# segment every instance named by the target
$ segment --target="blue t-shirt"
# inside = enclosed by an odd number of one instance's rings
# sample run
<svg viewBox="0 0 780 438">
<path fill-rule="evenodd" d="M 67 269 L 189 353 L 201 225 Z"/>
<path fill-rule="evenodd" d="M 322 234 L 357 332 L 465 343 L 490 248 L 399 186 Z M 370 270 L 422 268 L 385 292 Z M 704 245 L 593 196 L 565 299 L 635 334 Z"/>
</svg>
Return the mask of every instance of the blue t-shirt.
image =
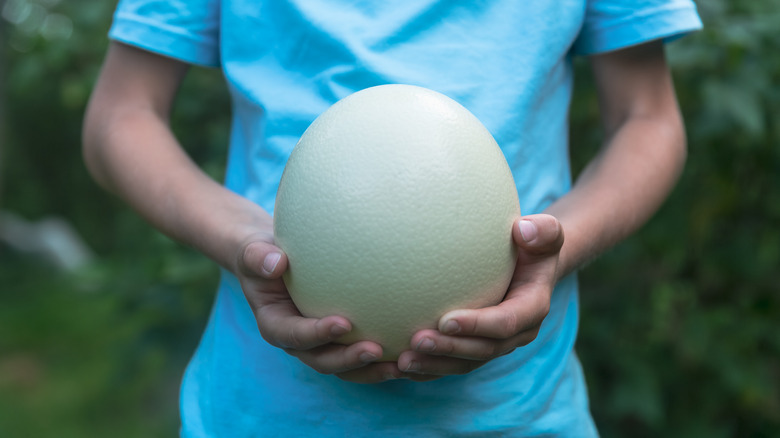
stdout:
<svg viewBox="0 0 780 438">
<path fill-rule="evenodd" d="M 289 153 L 307 126 L 334 102 L 360 89 L 391 82 L 423 86 L 450 96 L 475 114 L 494 135 L 512 169 L 524 215 L 538 213 L 569 190 L 571 183 L 568 155 L 568 112 L 572 88 L 572 57 L 610 51 L 656 39 L 672 39 L 702 26 L 690 0 L 656 0 L 468 1 L 418 0 L 406 2 L 348 0 L 122 0 L 118 6 L 110 38 L 195 64 L 221 67 L 234 101 L 226 186 L 272 212 L 277 187 Z M 182 436 L 445 436 L 596 436 L 581 368 L 573 350 L 578 322 L 578 299 L 575 275 L 562 280 L 553 293 L 551 309 L 535 341 L 470 373 L 423 383 L 402 380 L 370 385 L 348 383 L 331 376 L 321 375 L 263 340 L 236 278 L 224 272 L 208 326 L 184 376 L 181 392 Z"/>
</svg>

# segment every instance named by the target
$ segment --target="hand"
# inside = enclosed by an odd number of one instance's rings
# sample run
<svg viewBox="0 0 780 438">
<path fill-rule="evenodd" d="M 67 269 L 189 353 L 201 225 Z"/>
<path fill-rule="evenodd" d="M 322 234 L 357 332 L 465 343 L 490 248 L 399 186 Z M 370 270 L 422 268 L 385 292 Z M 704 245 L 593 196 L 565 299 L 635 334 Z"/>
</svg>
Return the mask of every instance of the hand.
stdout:
<svg viewBox="0 0 780 438">
<path fill-rule="evenodd" d="M 559 255 L 564 239 L 562 226 L 555 217 L 544 214 L 525 216 L 514 225 L 512 235 L 518 247 L 519 253 L 515 272 L 504 300 L 498 305 L 481 309 L 455 310 L 447 313 L 440 319 L 437 330 L 421 330 L 413 336 L 411 342 L 412 350 L 403 352 L 398 359 L 398 368 L 415 380 L 429 380 L 446 375 L 468 373 L 495 358 L 509 353 L 518 347 L 526 345 L 536 338 L 543 320 L 549 312 L 551 296 L 556 280 Z"/>
<path fill-rule="evenodd" d="M 324 374 L 334 374 L 341 379 L 361 383 L 373 383 L 403 377 L 395 362 L 374 363 L 382 354 L 381 345 L 368 341 L 362 341 L 346 346 L 331 342 L 352 329 L 351 323 L 345 317 L 331 316 L 319 319 L 303 317 L 294 304 L 281 278 L 287 267 L 287 259 L 283 252 L 272 243 L 272 235 L 256 234 L 247 239 L 239 251 L 235 271 L 248 302 L 254 313 L 260 333 L 267 342 L 286 351 L 317 371 Z"/>
</svg>

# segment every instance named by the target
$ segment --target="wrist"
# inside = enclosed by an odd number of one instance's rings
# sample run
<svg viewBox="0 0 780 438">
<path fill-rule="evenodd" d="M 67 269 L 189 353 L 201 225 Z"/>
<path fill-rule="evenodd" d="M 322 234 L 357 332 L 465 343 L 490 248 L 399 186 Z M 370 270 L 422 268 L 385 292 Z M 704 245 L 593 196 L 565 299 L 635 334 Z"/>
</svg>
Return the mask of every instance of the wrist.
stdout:
<svg viewBox="0 0 780 438">
<path fill-rule="evenodd" d="M 167 213 L 157 221 L 156 226 L 173 238 L 199 251 L 229 271 L 237 273 L 237 260 L 242 250 L 252 241 L 262 240 L 273 243 L 273 218 L 258 205 L 226 188 L 207 177 L 198 175 L 195 181 L 190 180 L 187 184 L 171 184 Z M 187 189 L 178 190 L 179 186 Z"/>
<path fill-rule="evenodd" d="M 234 203 L 233 208 L 226 209 L 205 219 L 203 224 L 199 227 L 201 231 L 194 236 L 195 247 L 224 268 L 235 274 L 239 274 L 241 258 L 247 247 L 253 242 L 259 241 L 273 243 L 273 221 L 271 216 L 257 205 L 245 199 L 241 198 L 239 202 Z"/>
<path fill-rule="evenodd" d="M 574 272 L 597 256 L 598 252 L 595 244 L 586 239 L 588 233 L 584 233 L 581 225 L 558 209 L 559 205 L 554 204 L 544 212 L 556 217 L 561 225 L 563 232 L 564 240 L 558 255 L 558 260 L 555 275 L 555 283 L 559 282 L 560 280 Z"/>
</svg>

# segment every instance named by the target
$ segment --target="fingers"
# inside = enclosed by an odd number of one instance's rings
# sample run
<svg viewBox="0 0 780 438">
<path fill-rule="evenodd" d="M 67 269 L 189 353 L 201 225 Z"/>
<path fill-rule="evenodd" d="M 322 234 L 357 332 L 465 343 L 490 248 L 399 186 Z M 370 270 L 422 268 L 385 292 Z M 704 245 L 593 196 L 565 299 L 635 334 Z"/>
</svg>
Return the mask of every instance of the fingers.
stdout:
<svg viewBox="0 0 780 438">
<path fill-rule="evenodd" d="M 382 354 L 382 348 L 378 344 L 368 341 L 363 341 L 350 345 L 326 344 L 316 348 L 306 350 L 286 349 L 287 353 L 299 359 L 317 371 L 324 374 L 334 374 L 347 372 L 374 363 Z"/>
<path fill-rule="evenodd" d="M 362 384 L 378 383 L 401 378 L 402 374 L 394 362 L 384 362 L 364 366 L 359 368 L 335 374 L 338 378 L 355 383 L 364 383 Z"/>
<path fill-rule="evenodd" d="M 262 240 L 255 240 L 245 244 L 239 253 L 238 267 L 242 273 L 258 275 L 268 279 L 275 279 L 280 277 L 287 268 L 287 257 L 279 248 L 272 244 Z"/>
<path fill-rule="evenodd" d="M 418 373 L 423 376 L 461 374 L 470 372 L 491 360 L 511 352 L 532 342 L 538 335 L 542 323 L 549 311 L 553 282 L 537 280 L 528 282 L 513 280 L 512 287 L 501 304 L 480 309 L 460 309 L 446 313 L 439 321 L 438 330 L 423 330 L 415 334 L 411 341 L 412 351 L 405 352 L 399 357 L 398 366 L 401 371 L 410 374 Z M 554 270 L 557 256 L 552 256 L 551 266 L 546 262 L 538 261 L 536 266 L 518 264 L 518 270 Z M 551 279 L 551 275 L 542 275 L 547 280 Z M 538 274 L 527 274 L 529 279 Z M 558 237 L 552 236 L 551 241 L 556 241 Z"/>
<path fill-rule="evenodd" d="M 347 346 L 342 345 L 330 344 L 311 350 L 287 350 L 287 353 L 297 358 L 318 372 L 325 374 L 333 374 L 340 379 L 356 383 L 380 383 L 386 381 L 398 379 L 408 379 L 418 381 L 427 381 L 439 378 L 444 374 L 438 375 L 433 374 L 425 375 L 413 373 L 406 373 L 400 370 L 396 362 L 375 362 L 383 354 L 380 346 L 367 340 Z"/>
<path fill-rule="evenodd" d="M 324 374 L 336 374 L 342 379 L 368 383 L 380 382 L 392 378 L 400 378 L 400 373 L 394 363 L 385 363 L 373 365 L 383 354 L 382 346 L 373 342 L 364 341 L 349 345 L 334 344 L 333 342 L 351 330 L 351 324 L 345 318 L 338 316 L 331 316 L 320 319 L 301 317 L 292 304 L 284 305 L 280 303 L 263 306 L 257 312 L 258 327 L 265 340 L 271 344 L 284 350 L 318 372 Z"/>
<path fill-rule="evenodd" d="M 461 375 L 471 372 L 487 363 L 487 360 L 474 360 L 450 357 L 446 356 L 424 355 L 414 352 L 408 351 L 401 354 L 398 361 L 398 366 L 399 370 L 411 379 L 416 381 L 420 381 L 427 377 L 428 379 L 440 377 L 448 375 Z"/>
<path fill-rule="evenodd" d="M 350 323 L 346 318 L 338 316 L 329 316 L 321 319 L 302 317 L 290 300 L 261 306 L 255 311 L 259 329 L 264 338 L 271 344 L 280 348 L 302 350 L 311 349 L 332 342 L 350 331 L 352 327 Z"/>
<path fill-rule="evenodd" d="M 550 306 L 550 293 L 545 291 L 534 291 L 527 288 L 510 291 L 504 301 L 497 305 L 480 309 L 460 309 L 446 313 L 439 321 L 439 330 L 442 334 L 463 337 L 483 337 L 497 339 L 506 339 L 513 338 L 519 334 L 538 327 L 549 312 Z"/>
<path fill-rule="evenodd" d="M 407 375 L 434 376 L 439 376 L 469 373 L 496 358 L 513 352 L 517 347 L 525 346 L 534 340 L 539 332 L 540 326 L 536 326 L 505 339 L 498 339 L 479 337 L 446 336 L 435 330 L 424 330 L 417 333 L 412 339 L 413 350 L 403 352 L 398 359 L 398 369 Z"/>
<path fill-rule="evenodd" d="M 446 336 L 434 330 L 424 330 L 417 333 L 412 339 L 411 343 L 413 351 L 433 355 L 454 357 L 471 360 L 489 360 L 512 352 L 515 348 L 525 346 L 534 340 L 538 335 L 540 326 L 535 326 L 504 339 L 478 337 Z"/>
<path fill-rule="evenodd" d="M 399 370 L 409 375 L 416 374 L 430 376 L 439 376 L 469 373 L 496 358 L 513 352 L 517 347 L 526 345 L 535 339 L 538 333 L 538 327 L 507 339 L 499 340 L 487 338 L 448 336 L 444 336 L 434 330 L 422 331 L 415 335 L 412 341 L 414 350 L 404 352 L 399 356 L 398 363 Z"/>
<path fill-rule="evenodd" d="M 286 346 L 288 352 L 321 373 L 334 374 L 342 379 L 360 383 L 373 383 L 402 378 L 418 381 L 427 381 L 447 375 L 468 373 L 497 357 L 507 354 L 533 341 L 537 336 L 542 322 L 548 313 L 558 254 L 563 243 L 563 229 L 555 217 L 547 215 L 531 215 L 521 219 L 513 229 L 513 237 L 519 248 L 517 271 L 505 300 L 498 305 L 482 309 L 466 309 L 449 312 L 441 318 L 438 330 L 422 330 L 412 338 L 413 350 L 402 353 L 397 362 L 374 362 L 382 355 L 381 346 L 370 342 L 361 342 L 348 346 L 341 346 L 328 343 L 348 327 L 348 321 L 334 317 L 324 318 L 315 322 L 307 321 L 295 329 L 275 333 L 277 341 Z M 274 251 L 267 248 L 258 248 L 255 263 L 262 259 L 265 275 L 277 275 L 283 255 L 268 257 Z"/>
<path fill-rule="evenodd" d="M 545 214 L 537 214 L 525 216 L 519 220 L 513 230 L 513 238 L 517 245 L 526 253 L 531 255 L 544 257 L 553 254 L 557 254 L 562 246 L 564 241 L 564 236 L 563 229 L 559 221 L 553 216 Z"/>
<path fill-rule="evenodd" d="M 396 362 L 384 362 L 380 363 L 372 364 L 363 367 L 341 373 L 336 373 L 337 378 L 355 383 L 379 383 L 392 380 L 403 379 L 411 380 L 419 382 L 434 380 L 443 376 L 443 374 L 438 375 L 434 374 L 425 374 L 413 372 L 402 372 L 398 367 Z"/>
<path fill-rule="evenodd" d="M 339 316 L 330 316 L 323 318 L 309 318 L 302 316 L 291 299 L 281 279 L 288 263 L 286 255 L 265 236 L 253 236 L 238 252 L 236 265 L 245 295 L 255 314 L 259 331 L 268 343 L 284 350 L 318 372 L 325 374 L 333 374 L 344 380 L 360 383 L 376 383 L 388 380 L 411 377 L 417 380 L 431 380 L 436 376 L 408 376 L 400 371 L 395 362 L 376 362 L 383 354 L 382 346 L 374 342 L 364 341 L 349 345 L 334 344 L 339 338 L 352 330 L 352 325 L 346 318 Z"/>
<path fill-rule="evenodd" d="M 281 347 L 320 373 L 333 374 L 342 379 L 359 383 L 373 383 L 402 378 L 418 381 L 427 381 L 447 375 L 468 373 L 497 357 L 510 353 L 516 348 L 532 342 L 538 334 L 541 323 L 549 311 L 550 297 L 558 254 L 563 243 L 563 230 L 557 219 L 549 215 L 533 215 L 522 218 L 513 229 L 513 237 L 520 250 L 517 271 L 505 300 L 498 305 L 482 309 L 455 310 L 446 314 L 441 318 L 438 330 L 422 330 L 411 339 L 414 350 L 402 353 L 397 362 L 375 362 L 383 354 L 379 344 L 366 341 L 347 346 L 332 344 L 334 340 L 352 329 L 347 319 L 335 316 L 319 319 L 303 318 L 291 303 L 288 307 L 263 306 L 258 312 L 258 324 L 266 327 L 260 329 L 271 343 Z M 246 265 L 267 279 L 277 278 L 285 271 L 287 260 L 283 253 L 269 243 L 252 243 L 245 248 L 243 258 Z"/>
<path fill-rule="evenodd" d="M 554 216 L 543 214 L 524 216 L 513 228 L 513 237 L 518 247 L 518 254 L 517 265 L 506 297 L 511 297 L 520 295 L 537 294 L 548 301 L 559 275 L 558 268 L 559 257 L 564 241 L 564 233 L 561 224 Z M 538 307 L 544 303 L 537 303 Z"/>
</svg>

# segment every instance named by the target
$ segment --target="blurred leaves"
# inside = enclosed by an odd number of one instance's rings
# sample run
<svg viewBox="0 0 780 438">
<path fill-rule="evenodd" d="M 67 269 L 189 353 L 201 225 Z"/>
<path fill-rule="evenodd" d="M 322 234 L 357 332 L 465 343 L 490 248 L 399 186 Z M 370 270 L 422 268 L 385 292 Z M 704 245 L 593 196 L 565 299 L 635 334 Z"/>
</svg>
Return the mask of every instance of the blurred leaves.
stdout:
<svg viewBox="0 0 780 438">
<path fill-rule="evenodd" d="M 177 392 L 181 373 L 204 325 L 204 311 L 210 302 L 210 294 L 215 285 L 215 269 L 208 261 L 164 238 L 152 238 L 139 253 L 110 258 L 71 274 L 57 273 L 47 266 L 19 258 L 5 251 L 0 254 L 0 284 L 9 285 L 0 296 L 0 324 L 3 328 L 0 340 L 0 433 L 4 436 L 166 436 L 175 433 L 177 426 Z M 116 431 L 117 424 L 128 430 Z"/>
<path fill-rule="evenodd" d="M 2 49 L 4 135 L 0 144 L 2 149 L 0 207 L 34 221 L 51 216 L 67 218 L 100 256 L 96 263 L 73 273 L 64 273 L 30 255 L 14 253 L 0 242 L 0 436 L 26 437 L 143 436 L 175 436 L 178 429 L 178 388 L 183 369 L 195 348 L 206 321 L 216 285 L 219 269 L 204 257 L 161 236 L 118 201 L 97 187 L 86 172 L 80 153 L 81 120 L 107 46 L 106 36 L 115 2 L 67 2 L 55 0 L 8 0 L 0 9 Z M 229 107 L 221 76 L 217 71 L 197 69 L 186 80 L 173 119 L 177 132 L 195 160 L 205 166 L 213 177 L 222 179 Z"/>
<path fill-rule="evenodd" d="M 583 313 L 578 348 L 589 382 L 592 409 L 603 436 L 663 437 L 774 437 L 780 430 L 780 223 L 780 58 L 780 39 L 776 38 L 780 9 L 775 1 L 742 2 L 709 0 L 698 4 L 706 29 L 670 45 L 667 52 L 674 72 L 678 96 L 686 121 L 689 144 L 688 166 L 677 189 L 659 213 L 640 233 L 583 271 L 581 276 Z M 600 143 L 591 130 L 598 122 L 587 69 L 580 63 L 580 87 L 573 109 L 573 136 L 586 143 L 574 152 L 573 160 L 580 168 Z"/>
<path fill-rule="evenodd" d="M 706 28 L 669 46 L 668 53 L 689 135 L 689 162 L 680 184 L 659 213 L 642 231 L 585 269 L 581 276 L 582 323 L 578 349 L 586 373 L 594 416 L 604 437 L 773 437 L 780 428 L 780 123 L 780 39 L 777 34 L 780 12 L 777 1 L 706 0 L 698 3 Z M 100 66 L 114 2 L 68 2 L 56 0 L 7 0 L 1 7 L 3 121 L 1 206 L 33 221 L 51 215 L 67 218 L 100 256 L 96 263 L 72 274 L 56 272 L 38 260 L 0 248 L 0 436 L 170 436 L 178 427 L 176 400 L 180 375 L 205 325 L 218 272 L 209 261 L 159 235 L 115 199 L 98 189 L 88 176 L 80 157 L 80 126 L 84 107 Z M 217 180 L 223 177 L 230 107 L 219 71 L 193 69 L 182 89 L 173 119 L 174 128 L 191 155 Z M 579 170 L 600 146 L 597 105 L 587 65 L 577 62 L 578 86 L 572 109 L 573 164 Z"/>
</svg>

